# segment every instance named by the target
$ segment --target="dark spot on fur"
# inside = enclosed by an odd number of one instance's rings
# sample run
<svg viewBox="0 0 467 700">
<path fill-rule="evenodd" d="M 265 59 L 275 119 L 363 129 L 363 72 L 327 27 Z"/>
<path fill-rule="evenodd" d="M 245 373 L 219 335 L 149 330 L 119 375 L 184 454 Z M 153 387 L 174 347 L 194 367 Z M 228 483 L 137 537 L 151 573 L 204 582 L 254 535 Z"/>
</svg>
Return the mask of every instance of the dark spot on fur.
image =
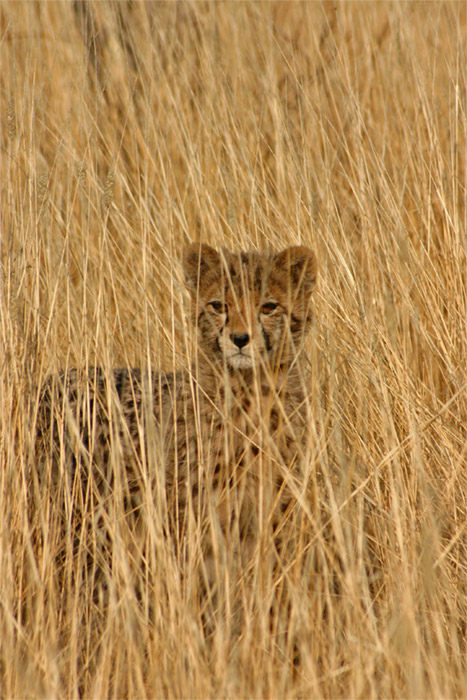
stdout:
<svg viewBox="0 0 467 700">
<path fill-rule="evenodd" d="M 256 456 L 257 455 L 259 454 L 259 448 L 255 445 L 251 445 L 251 453 Z"/>
<path fill-rule="evenodd" d="M 124 373 L 119 371 L 115 373 L 115 385 L 116 391 L 119 397 L 121 398 L 122 394 L 122 390 L 124 385 Z"/>
<path fill-rule="evenodd" d="M 289 504 L 289 500 L 287 499 L 283 499 L 280 503 L 280 509 L 282 513 L 284 513 L 288 510 Z"/>
<path fill-rule="evenodd" d="M 290 321 L 291 319 L 290 326 L 291 333 L 294 334 L 300 331 L 302 327 L 303 323 L 303 321 L 295 316 L 294 314 L 291 314 Z"/>
<path fill-rule="evenodd" d="M 287 449 L 291 449 L 290 448 L 294 443 L 294 439 L 288 435 L 286 437 L 286 445 Z"/>
<path fill-rule="evenodd" d="M 279 416 L 276 410 L 272 410 L 271 412 L 270 419 L 270 426 L 273 431 L 277 430 L 279 423 Z"/>
<path fill-rule="evenodd" d="M 260 265 L 259 265 L 255 268 L 254 277 L 254 289 L 260 292 L 263 290 L 263 285 L 264 279 L 263 271 Z"/>
</svg>

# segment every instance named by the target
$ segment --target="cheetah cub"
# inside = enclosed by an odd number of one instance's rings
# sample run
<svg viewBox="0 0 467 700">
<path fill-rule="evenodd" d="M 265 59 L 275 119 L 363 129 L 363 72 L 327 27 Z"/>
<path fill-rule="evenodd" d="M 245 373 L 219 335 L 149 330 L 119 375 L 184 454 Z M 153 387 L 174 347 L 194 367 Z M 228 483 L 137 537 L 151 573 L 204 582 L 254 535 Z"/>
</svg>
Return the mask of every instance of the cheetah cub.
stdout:
<svg viewBox="0 0 467 700">
<path fill-rule="evenodd" d="M 109 373 L 97 368 L 83 374 L 74 369 L 51 379 L 42 392 L 40 423 L 41 448 L 51 455 L 49 477 L 52 482 L 65 478 L 68 490 L 89 509 L 108 504 L 120 489 L 126 512 L 142 513 L 151 490 L 163 493 L 165 526 L 179 544 L 195 528 L 211 551 L 219 547 L 219 538 L 231 548 L 269 533 L 271 542 L 278 542 L 287 523 L 293 519 L 303 484 L 303 458 L 309 429 L 306 373 L 303 360 L 303 344 L 312 320 L 311 299 L 316 279 L 315 254 L 307 247 L 290 247 L 279 253 L 217 251 L 208 245 L 193 244 L 184 252 L 185 281 L 192 297 L 192 317 L 197 329 L 198 349 L 190 371 L 171 374 L 152 373 L 134 369 L 118 369 Z"/>
</svg>

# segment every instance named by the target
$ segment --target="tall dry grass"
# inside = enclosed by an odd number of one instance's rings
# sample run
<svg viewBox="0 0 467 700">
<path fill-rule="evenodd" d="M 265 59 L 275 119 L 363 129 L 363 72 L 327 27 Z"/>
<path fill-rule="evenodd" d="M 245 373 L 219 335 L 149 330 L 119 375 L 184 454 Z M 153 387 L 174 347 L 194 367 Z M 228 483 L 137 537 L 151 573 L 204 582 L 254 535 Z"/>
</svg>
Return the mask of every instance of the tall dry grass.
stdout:
<svg viewBox="0 0 467 700">
<path fill-rule="evenodd" d="M 2 213 L 1 248 L 0 696 L 5 697 L 137 696 L 142 697 L 465 697 L 467 385 L 466 318 L 466 6 L 462 3 L 97 3 L 5 2 L 1 6 Z M 34 489 L 34 428 L 39 388 L 46 376 L 66 367 L 104 366 L 186 367 L 190 351 L 179 262 L 184 244 L 197 239 L 234 248 L 280 247 L 300 242 L 316 249 L 320 273 L 310 357 L 314 447 L 310 465 L 317 476 L 319 507 L 310 515 L 303 547 L 321 562 L 315 573 L 291 583 L 287 624 L 294 630 L 294 650 L 276 640 L 285 633 L 258 619 L 246 620 L 240 634 L 219 618 L 208 640 L 203 632 L 198 598 L 191 593 L 152 510 L 148 509 L 145 558 L 138 581 L 127 574 L 132 551 L 124 526 L 115 516 L 114 555 L 121 558 L 108 573 L 109 611 L 99 626 L 99 602 L 73 579 L 71 549 L 61 566 L 69 574 L 57 584 L 56 546 L 62 535 L 51 497 Z M 43 550 L 37 551 L 34 534 L 43 533 Z"/>
</svg>

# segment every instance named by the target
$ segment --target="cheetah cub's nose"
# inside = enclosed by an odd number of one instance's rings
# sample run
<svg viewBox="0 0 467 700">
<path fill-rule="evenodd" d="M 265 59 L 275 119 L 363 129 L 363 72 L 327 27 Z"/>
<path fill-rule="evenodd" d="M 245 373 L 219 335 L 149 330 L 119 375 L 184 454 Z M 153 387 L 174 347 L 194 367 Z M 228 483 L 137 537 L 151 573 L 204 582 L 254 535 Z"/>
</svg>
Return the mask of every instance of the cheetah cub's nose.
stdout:
<svg viewBox="0 0 467 700">
<path fill-rule="evenodd" d="M 249 341 L 249 335 L 245 333 L 246 334 L 231 334 L 231 339 L 234 344 L 240 349 L 244 347 Z"/>
</svg>

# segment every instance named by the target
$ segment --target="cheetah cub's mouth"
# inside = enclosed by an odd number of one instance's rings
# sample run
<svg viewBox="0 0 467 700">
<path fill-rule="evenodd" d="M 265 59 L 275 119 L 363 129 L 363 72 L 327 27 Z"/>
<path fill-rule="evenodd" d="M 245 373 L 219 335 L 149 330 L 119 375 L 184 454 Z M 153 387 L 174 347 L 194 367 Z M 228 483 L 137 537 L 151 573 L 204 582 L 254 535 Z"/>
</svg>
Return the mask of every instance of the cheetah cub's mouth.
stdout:
<svg viewBox="0 0 467 700">
<path fill-rule="evenodd" d="M 245 353 L 241 351 L 229 357 L 228 358 L 228 364 L 235 369 L 249 369 L 255 364 L 253 358 Z"/>
<path fill-rule="evenodd" d="M 238 345 L 237 342 L 244 342 L 240 339 L 246 334 L 242 334 L 239 336 L 240 340 L 236 339 L 233 333 L 229 339 L 222 336 L 219 337 L 219 347 L 227 363 L 232 367 L 236 369 L 248 369 L 259 362 L 255 362 L 254 351 L 252 353 L 251 343 L 249 337 L 246 341 L 244 345 Z"/>
</svg>

